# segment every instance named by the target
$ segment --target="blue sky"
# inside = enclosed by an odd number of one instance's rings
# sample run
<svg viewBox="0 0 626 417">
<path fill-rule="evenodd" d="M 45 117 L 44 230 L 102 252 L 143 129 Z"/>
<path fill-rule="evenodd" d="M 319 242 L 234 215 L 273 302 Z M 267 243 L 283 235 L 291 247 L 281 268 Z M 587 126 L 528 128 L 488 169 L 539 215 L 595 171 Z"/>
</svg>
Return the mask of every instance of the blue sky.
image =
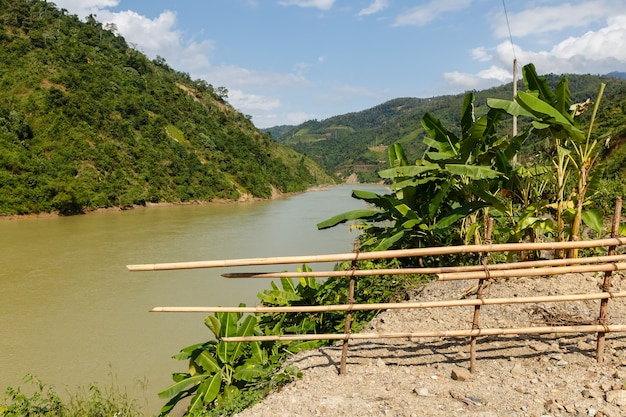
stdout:
<svg viewBox="0 0 626 417">
<path fill-rule="evenodd" d="M 102 23 L 114 23 L 119 33 L 150 58 L 163 57 L 173 69 L 189 73 L 193 79 L 203 79 L 214 86 L 228 88 L 228 102 L 251 118 L 258 128 L 299 123 L 367 109 L 396 97 L 430 97 L 499 85 L 512 80 L 512 62 L 515 55 L 519 67 L 533 61 L 540 73 L 581 73 L 602 74 L 613 71 L 626 71 L 626 1 L 622 0 L 349 0 L 57 0 L 55 4 L 82 18 L 93 13 Z"/>
</svg>

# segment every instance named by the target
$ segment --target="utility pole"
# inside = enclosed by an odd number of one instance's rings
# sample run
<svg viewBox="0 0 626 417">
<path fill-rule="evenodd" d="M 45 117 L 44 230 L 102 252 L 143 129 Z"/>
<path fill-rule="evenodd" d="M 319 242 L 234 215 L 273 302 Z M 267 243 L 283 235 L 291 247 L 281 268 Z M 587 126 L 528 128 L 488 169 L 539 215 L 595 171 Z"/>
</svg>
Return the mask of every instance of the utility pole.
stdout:
<svg viewBox="0 0 626 417">
<path fill-rule="evenodd" d="M 514 58 L 513 63 L 513 96 L 514 100 L 517 94 L 517 62 L 516 58 Z M 517 117 L 513 115 L 513 136 L 517 136 Z"/>
</svg>

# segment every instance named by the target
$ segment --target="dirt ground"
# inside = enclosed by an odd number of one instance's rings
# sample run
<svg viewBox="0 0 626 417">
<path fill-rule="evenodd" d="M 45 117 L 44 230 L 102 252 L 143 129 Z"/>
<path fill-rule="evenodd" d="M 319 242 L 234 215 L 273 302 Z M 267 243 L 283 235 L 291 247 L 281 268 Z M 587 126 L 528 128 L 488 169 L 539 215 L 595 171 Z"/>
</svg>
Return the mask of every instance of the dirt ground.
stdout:
<svg viewBox="0 0 626 417">
<path fill-rule="evenodd" d="M 241 413 L 239 417 L 320 416 L 473 416 L 477 417 L 530 416 L 626 416 L 626 333 L 607 333 L 603 364 L 596 362 L 596 333 L 587 334 L 486 336 L 477 339 L 477 373 L 470 374 L 469 338 L 415 338 L 351 341 L 346 375 L 338 375 L 342 347 L 336 346 L 300 353 L 290 360 L 303 371 L 303 377 L 266 398 L 263 402 Z M 596 324 L 599 312 L 599 300 L 587 301 L 499 306 L 481 306 L 480 327 L 523 327 L 555 325 Z M 473 306 L 429 309 L 388 310 L 379 314 L 364 331 L 380 333 L 465 329 L 471 328 Z M 571 274 L 562 276 L 495 280 L 485 289 L 484 298 L 511 297 L 597 292 L 604 274 Z M 467 281 L 431 282 L 410 301 L 458 299 L 471 285 Z M 626 324 L 626 303 L 623 298 L 609 300 L 609 324 Z M 616 273 L 613 277 L 612 292 L 626 290 L 626 277 Z"/>
</svg>

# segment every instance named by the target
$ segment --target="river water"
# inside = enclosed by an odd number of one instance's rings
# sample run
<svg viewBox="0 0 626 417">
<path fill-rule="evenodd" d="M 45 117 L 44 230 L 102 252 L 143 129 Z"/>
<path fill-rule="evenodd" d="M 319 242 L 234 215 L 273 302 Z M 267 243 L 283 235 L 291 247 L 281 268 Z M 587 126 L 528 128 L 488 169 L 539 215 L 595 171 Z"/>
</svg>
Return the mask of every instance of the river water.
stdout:
<svg viewBox="0 0 626 417">
<path fill-rule="evenodd" d="M 0 295 L 0 389 L 21 386 L 25 375 L 30 374 L 53 386 L 58 393 L 70 393 L 95 381 L 102 387 L 119 386 L 141 402 L 149 413 L 156 413 L 162 404 L 155 394 L 171 384 L 171 373 L 185 371 L 186 363 L 170 358 L 183 347 L 210 339 L 210 333 L 203 323 L 204 313 L 148 313 L 153 306 L 195 306 L 256 304 L 256 294 L 269 286 L 269 280 L 230 280 L 220 277 L 221 273 L 240 271 L 244 269 L 213 269 L 147 272 L 128 272 L 125 266 L 131 264 L 338 253 L 350 252 L 357 234 L 346 225 L 323 231 L 317 231 L 316 223 L 342 212 L 363 207 L 363 203 L 350 197 L 352 188 L 384 192 L 382 185 L 344 185 L 270 201 L 243 203 L 160 207 L 98 213 L 68 217 L 30 218 L 0 221 Z M 268 269 L 295 270 L 296 265 Z"/>
</svg>

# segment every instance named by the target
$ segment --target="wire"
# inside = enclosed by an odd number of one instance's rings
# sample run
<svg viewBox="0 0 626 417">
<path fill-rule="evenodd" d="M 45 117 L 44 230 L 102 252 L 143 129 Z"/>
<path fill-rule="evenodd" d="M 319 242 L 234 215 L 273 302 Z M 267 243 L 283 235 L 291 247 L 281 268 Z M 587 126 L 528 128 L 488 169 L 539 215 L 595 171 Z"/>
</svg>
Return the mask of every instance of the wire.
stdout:
<svg viewBox="0 0 626 417">
<path fill-rule="evenodd" d="M 503 7 L 507 25 L 509 36 L 513 54 L 514 59 L 517 61 L 517 59 L 514 44 L 510 25 L 507 11 L 506 7 L 505 0 L 502 0 Z"/>
</svg>

